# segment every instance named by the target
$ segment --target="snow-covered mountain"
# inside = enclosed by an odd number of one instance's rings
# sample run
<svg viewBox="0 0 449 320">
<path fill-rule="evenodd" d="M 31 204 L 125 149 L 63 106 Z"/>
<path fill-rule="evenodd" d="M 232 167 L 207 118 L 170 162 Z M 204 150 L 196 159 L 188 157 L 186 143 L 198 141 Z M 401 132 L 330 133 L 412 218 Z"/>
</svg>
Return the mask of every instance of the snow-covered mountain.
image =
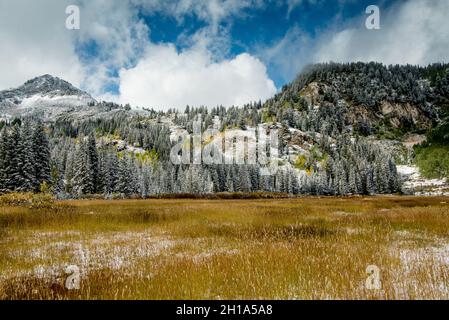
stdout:
<svg viewBox="0 0 449 320">
<path fill-rule="evenodd" d="M 66 112 L 88 107 L 93 105 L 97 102 L 89 94 L 75 87 L 66 81 L 61 79 L 47 74 L 28 81 L 18 88 L 0 91 L 0 117 L 5 118 L 10 118 L 16 116 L 22 116 L 28 114 L 39 114 L 45 118 L 49 118 Z"/>
</svg>

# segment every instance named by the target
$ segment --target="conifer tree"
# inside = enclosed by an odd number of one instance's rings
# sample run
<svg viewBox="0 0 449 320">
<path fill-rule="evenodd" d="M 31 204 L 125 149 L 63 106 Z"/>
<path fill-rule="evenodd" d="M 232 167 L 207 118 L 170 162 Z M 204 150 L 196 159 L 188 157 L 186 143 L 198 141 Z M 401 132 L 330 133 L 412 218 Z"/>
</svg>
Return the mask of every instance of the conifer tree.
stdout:
<svg viewBox="0 0 449 320">
<path fill-rule="evenodd" d="M 87 152 L 88 158 L 89 174 L 92 180 L 91 193 L 98 193 L 101 188 L 99 159 L 96 143 L 95 135 L 92 131 L 88 136 Z"/>
<path fill-rule="evenodd" d="M 41 183 L 45 182 L 50 183 L 51 176 L 50 155 L 50 151 L 49 142 L 46 134 L 44 130 L 44 126 L 41 121 L 37 121 L 34 130 L 32 138 L 32 143 L 34 162 L 35 169 L 34 170 L 35 177 L 34 182 L 34 190 L 39 191 Z"/>
<path fill-rule="evenodd" d="M 33 148 L 32 133 L 31 123 L 27 121 L 23 124 L 21 132 L 21 138 L 19 143 L 17 152 L 20 154 L 19 163 L 19 167 L 21 178 L 21 184 L 18 189 L 20 191 L 33 191 L 37 183 L 36 180 L 36 167 L 37 165 Z"/>
<path fill-rule="evenodd" d="M 74 165 L 73 190 L 75 194 L 79 196 L 87 194 L 91 194 L 93 191 L 93 180 L 90 168 L 89 160 L 88 147 L 84 141 L 84 139 L 81 139 L 79 146 L 75 155 L 74 161 Z"/>
</svg>

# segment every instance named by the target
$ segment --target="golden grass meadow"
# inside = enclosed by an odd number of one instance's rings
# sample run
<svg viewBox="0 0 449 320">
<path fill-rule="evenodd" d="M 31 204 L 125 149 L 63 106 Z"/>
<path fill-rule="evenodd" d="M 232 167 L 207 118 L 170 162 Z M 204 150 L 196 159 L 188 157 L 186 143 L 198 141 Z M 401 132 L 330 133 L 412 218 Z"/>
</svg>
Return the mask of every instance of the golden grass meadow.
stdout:
<svg viewBox="0 0 449 320">
<path fill-rule="evenodd" d="M 349 197 L 345 198 L 315 197 L 285 199 L 237 200 L 166 199 L 105 201 L 101 200 L 88 200 L 55 202 L 48 205 L 37 205 L 0 203 L 0 299 L 449 299 L 449 199 L 445 197 L 413 197 L 385 196 L 381 197 Z M 79 286 L 68 289 L 66 283 L 71 275 L 68 266 L 77 266 Z M 376 265 L 380 287 L 367 286 L 373 275 L 366 271 Z"/>
</svg>

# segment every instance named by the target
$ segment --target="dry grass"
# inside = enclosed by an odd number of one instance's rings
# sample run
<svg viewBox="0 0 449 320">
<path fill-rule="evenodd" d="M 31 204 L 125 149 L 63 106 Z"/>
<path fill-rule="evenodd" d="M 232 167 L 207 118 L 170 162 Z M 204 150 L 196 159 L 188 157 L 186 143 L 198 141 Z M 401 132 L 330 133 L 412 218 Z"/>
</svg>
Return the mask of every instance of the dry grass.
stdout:
<svg viewBox="0 0 449 320">
<path fill-rule="evenodd" d="M 442 197 L 423 198 L 415 197 L 355 197 L 351 198 L 317 198 L 253 200 L 192 200 L 187 199 L 103 201 L 99 200 L 58 202 L 49 207 L 31 207 L 0 204 L 0 298 L 9 299 L 449 299 L 449 199 Z M 81 286 L 79 290 L 67 290 L 64 285 L 67 277 L 63 270 L 69 265 L 77 265 L 80 269 Z M 381 290 L 368 290 L 365 286 L 367 265 L 375 265 L 380 268 L 382 285 Z"/>
</svg>

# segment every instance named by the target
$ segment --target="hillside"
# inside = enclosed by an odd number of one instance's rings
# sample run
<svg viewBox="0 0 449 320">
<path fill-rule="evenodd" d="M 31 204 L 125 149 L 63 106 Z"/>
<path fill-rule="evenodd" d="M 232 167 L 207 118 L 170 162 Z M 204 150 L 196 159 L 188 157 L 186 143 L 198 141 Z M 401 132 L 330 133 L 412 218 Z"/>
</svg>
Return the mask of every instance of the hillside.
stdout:
<svg viewBox="0 0 449 320">
<path fill-rule="evenodd" d="M 158 112 L 151 109 L 133 110 L 128 106 L 96 101 L 86 93 L 59 79 L 47 75 L 29 81 L 19 88 L 0 92 L 0 117 L 3 118 L 0 149 L 1 172 L 0 189 L 4 191 L 37 189 L 44 181 L 53 192 L 62 197 L 77 197 L 89 194 L 103 194 L 109 198 L 115 194 L 144 196 L 171 193 L 250 192 L 268 191 L 295 194 L 323 194 L 330 195 L 395 193 L 401 191 L 401 184 L 414 185 L 410 179 L 445 178 L 448 172 L 429 164 L 424 155 L 436 146 L 432 139 L 443 125 L 449 109 L 449 65 L 437 64 L 426 67 L 406 66 L 386 66 L 374 63 L 354 63 L 350 64 L 323 64 L 310 66 L 276 96 L 264 103 L 251 103 L 242 107 L 187 108 L 183 111 Z M 202 119 L 202 130 L 215 128 L 219 130 L 237 134 L 263 130 L 267 133 L 277 129 L 279 139 L 275 161 L 279 168 L 272 176 L 261 175 L 261 166 L 255 163 L 238 164 L 179 165 L 170 160 L 170 151 L 178 141 L 177 134 L 185 131 L 193 133 L 194 120 Z M 33 152 L 28 149 L 27 142 L 33 134 L 28 128 L 32 128 L 36 137 L 44 127 L 48 138 L 46 176 L 37 178 L 10 165 L 28 155 L 33 163 Z M 438 155 L 443 158 L 447 153 L 447 140 L 438 141 Z M 418 169 L 414 166 L 415 160 L 422 168 L 422 175 L 400 173 Z M 438 192 L 443 193 L 448 190 L 445 180 L 438 180 Z M 24 185 L 14 185 L 11 176 L 22 176 Z M 44 126 L 40 126 L 38 118 L 44 120 Z M 432 190 L 432 185 L 426 185 L 426 191 Z"/>
<path fill-rule="evenodd" d="M 346 125 L 356 133 L 365 136 L 374 134 L 382 138 L 396 138 L 404 134 L 413 132 L 422 133 L 433 127 L 439 119 L 448 116 L 449 106 L 449 75 L 448 71 L 449 65 L 441 64 L 435 64 L 424 68 L 413 66 L 386 66 L 375 63 L 354 63 L 350 64 L 322 64 L 310 66 L 291 84 L 284 87 L 280 93 L 266 103 L 268 120 L 274 116 L 279 121 L 287 121 L 293 125 L 312 128 L 319 132 L 323 127 L 327 127 L 327 132 L 331 134 L 334 126 L 341 128 Z M 304 120 L 312 118 L 314 116 L 307 124 Z"/>
</svg>

